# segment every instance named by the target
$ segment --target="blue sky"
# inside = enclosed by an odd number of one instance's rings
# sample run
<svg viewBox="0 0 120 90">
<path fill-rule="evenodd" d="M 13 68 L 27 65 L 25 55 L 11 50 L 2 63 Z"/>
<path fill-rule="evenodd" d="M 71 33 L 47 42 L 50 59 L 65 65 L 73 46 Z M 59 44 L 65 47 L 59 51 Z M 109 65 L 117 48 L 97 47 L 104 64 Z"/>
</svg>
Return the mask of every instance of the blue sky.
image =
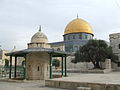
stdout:
<svg viewBox="0 0 120 90">
<path fill-rule="evenodd" d="M 12 49 L 14 45 L 19 49 L 27 48 L 27 43 L 29 43 L 32 36 L 33 35 L 38 31 L 38 26 L 42 24 L 42 32 L 44 32 L 47 36 L 49 40 L 49 42 L 62 41 L 63 39 L 62 35 L 64 34 L 64 30 L 67 24 L 72 20 L 76 18 L 78 12 L 80 18 L 81 18 L 89 22 L 93 29 L 95 37 L 93 38 L 102 39 L 109 41 L 109 34 L 114 33 L 120 33 L 120 0 L 0 0 L 0 44 L 2 45 L 2 49 Z"/>
</svg>

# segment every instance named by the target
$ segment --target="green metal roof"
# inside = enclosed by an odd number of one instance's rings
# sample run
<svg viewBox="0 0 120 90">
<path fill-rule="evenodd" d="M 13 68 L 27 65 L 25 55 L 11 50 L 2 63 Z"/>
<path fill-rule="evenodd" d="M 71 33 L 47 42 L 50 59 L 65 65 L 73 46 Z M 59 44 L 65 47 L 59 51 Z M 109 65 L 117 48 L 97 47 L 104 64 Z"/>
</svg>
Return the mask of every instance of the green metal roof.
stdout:
<svg viewBox="0 0 120 90">
<path fill-rule="evenodd" d="M 46 52 L 50 54 L 53 54 L 53 56 L 57 56 L 56 57 L 61 55 L 65 55 L 69 56 L 70 54 L 70 53 L 62 51 L 58 51 L 53 49 L 47 48 L 28 48 L 30 49 L 25 49 L 18 51 L 7 53 L 4 55 L 8 56 L 12 56 L 10 55 L 15 56 L 24 56 L 29 53 L 36 52 Z"/>
</svg>

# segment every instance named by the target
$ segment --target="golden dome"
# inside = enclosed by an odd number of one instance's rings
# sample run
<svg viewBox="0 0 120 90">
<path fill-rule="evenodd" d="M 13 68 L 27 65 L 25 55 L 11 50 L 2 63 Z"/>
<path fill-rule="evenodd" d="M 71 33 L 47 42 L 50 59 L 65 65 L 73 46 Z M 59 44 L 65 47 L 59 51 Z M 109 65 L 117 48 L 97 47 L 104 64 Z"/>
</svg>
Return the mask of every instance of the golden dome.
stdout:
<svg viewBox="0 0 120 90">
<path fill-rule="evenodd" d="M 65 34 L 76 33 L 80 33 L 81 32 L 93 34 L 93 32 L 91 26 L 90 27 L 89 23 L 82 19 L 78 18 L 73 20 L 66 26 L 64 33 Z"/>
</svg>

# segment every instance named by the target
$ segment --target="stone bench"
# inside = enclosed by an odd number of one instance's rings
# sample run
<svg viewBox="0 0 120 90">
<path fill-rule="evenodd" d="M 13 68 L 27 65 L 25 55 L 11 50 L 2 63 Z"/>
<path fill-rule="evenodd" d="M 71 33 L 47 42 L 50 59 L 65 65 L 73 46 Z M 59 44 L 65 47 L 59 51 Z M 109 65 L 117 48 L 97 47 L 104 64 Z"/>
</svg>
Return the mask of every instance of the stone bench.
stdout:
<svg viewBox="0 0 120 90">
<path fill-rule="evenodd" d="M 76 90 L 91 90 L 91 88 L 89 87 L 77 87 Z"/>
</svg>

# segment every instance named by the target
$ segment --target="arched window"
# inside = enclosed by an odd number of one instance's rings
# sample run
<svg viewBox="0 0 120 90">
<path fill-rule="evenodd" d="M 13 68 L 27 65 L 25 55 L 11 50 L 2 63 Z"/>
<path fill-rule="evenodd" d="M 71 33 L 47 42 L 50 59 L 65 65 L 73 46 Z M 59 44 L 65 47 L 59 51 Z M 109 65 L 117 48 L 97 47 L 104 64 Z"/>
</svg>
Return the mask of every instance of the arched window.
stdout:
<svg viewBox="0 0 120 90">
<path fill-rule="evenodd" d="M 74 49 L 75 52 L 78 51 L 79 47 L 78 49 L 78 46 L 75 46 Z"/>
<path fill-rule="evenodd" d="M 89 36 L 85 35 L 85 39 L 89 38 L 87 37 Z"/>
<path fill-rule="evenodd" d="M 79 39 L 82 39 L 82 34 L 80 32 L 79 37 Z"/>
<path fill-rule="evenodd" d="M 64 35 L 64 40 L 66 40 L 66 37 Z"/>
<path fill-rule="evenodd" d="M 75 35 L 73 35 L 73 39 L 75 39 Z"/>
<path fill-rule="evenodd" d="M 60 51 L 62 49 L 58 48 L 57 47 L 57 51 Z"/>
<path fill-rule="evenodd" d="M 68 36 L 68 40 L 70 40 L 70 36 Z"/>
<path fill-rule="evenodd" d="M 39 70 L 39 65 L 38 67 L 38 72 Z"/>
</svg>

